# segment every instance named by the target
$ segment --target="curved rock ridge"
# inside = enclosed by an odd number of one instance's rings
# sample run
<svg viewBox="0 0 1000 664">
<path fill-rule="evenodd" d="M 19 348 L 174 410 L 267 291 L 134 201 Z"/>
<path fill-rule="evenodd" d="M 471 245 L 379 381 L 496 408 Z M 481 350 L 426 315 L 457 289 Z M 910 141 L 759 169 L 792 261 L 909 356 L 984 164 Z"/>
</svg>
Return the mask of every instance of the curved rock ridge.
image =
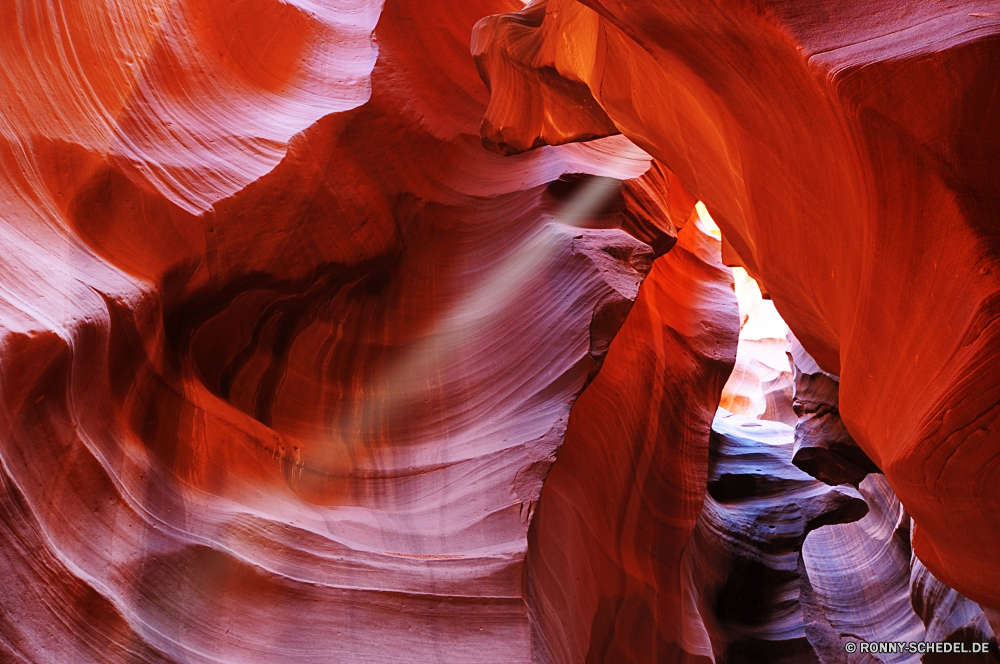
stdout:
<svg viewBox="0 0 1000 664">
<path fill-rule="evenodd" d="M 493 87 L 482 135 L 502 151 L 516 151 L 543 142 L 566 142 L 573 138 L 538 126 L 538 116 L 586 140 L 606 129 L 590 98 L 619 130 L 675 174 L 709 209 L 722 230 L 726 262 L 744 266 L 772 298 L 778 311 L 819 367 L 840 378 L 839 411 L 852 438 L 884 474 L 914 520 L 914 550 L 935 576 L 984 606 L 1000 609 L 1000 517 L 997 404 L 1000 400 L 998 315 L 1000 227 L 996 223 L 1000 202 L 1000 77 L 1000 12 L 993 1 L 796 3 L 773 0 L 721 4 L 711 1 L 548 0 L 515 14 L 485 19 L 476 25 L 472 53 Z M 572 89 L 573 96 L 546 95 L 543 115 L 528 85 L 541 78 L 550 89 Z"/>
<path fill-rule="evenodd" d="M 533 2 L 519 12 L 494 18 L 502 27 L 494 30 L 477 28 L 472 37 L 471 48 L 483 81 L 504 95 L 515 89 L 532 90 L 514 103 L 491 103 L 480 128 L 484 148 L 506 155 L 519 153 L 544 145 L 557 145 L 620 133 L 584 79 L 565 73 L 576 69 L 599 67 L 601 54 L 592 46 L 599 37 L 599 20 L 595 14 L 577 3 L 563 3 L 557 10 L 565 12 L 557 24 L 546 19 L 550 9 L 546 2 Z M 510 58 L 502 60 L 486 55 L 492 49 L 502 49 Z M 553 30 L 572 35 L 571 41 L 562 42 L 560 33 Z M 583 48 L 577 48 L 576 40 L 583 42 Z"/>
<path fill-rule="evenodd" d="M 223 3 L 195 0 L 177 2 L 100 0 L 85 3 L 33 0 L 5 3 L 0 12 L 0 56 L 6 65 L 0 88 L 4 111 L 0 134 L 6 144 L 3 158 L 17 160 L 20 149 L 49 151 L 49 159 L 75 159 L 88 152 L 95 161 L 109 161 L 129 180 L 193 214 L 203 212 L 274 168 L 283 157 L 290 139 L 325 115 L 357 108 L 370 97 L 370 76 L 378 50 L 371 36 L 382 6 L 381 0 L 351 0 L 333 5 L 308 1 L 245 0 Z M 52 173 L 53 167 L 36 163 L 35 167 Z"/>
<path fill-rule="evenodd" d="M 839 651 L 841 657 L 837 661 L 866 661 L 857 654 L 858 658 L 843 658 L 843 640 L 882 641 L 886 640 L 909 641 L 930 640 L 919 617 L 912 608 L 910 597 L 910 540 L 909 517 L 902 508 L 883 476 L 872 473 L 860 483 L 859 489 L 870 509 L 863 519 L 854 523 L 823 528 L 809 534 L 802 549 L 802 556 L 812 588 L 811 607 L 831 627 L 835 637 L 830 644 L 830 652 Z M 878 654 L 884 662 L 920 662 L 921 654 Z"/>
<path fill-rule="evenodd" d="M 731 272 L 720 263 L 720 243 L 695 216 L 679 233 L 677 246 L 655 261 L 622 328 L 612 341 L 601 371 L 576 402 L 570 415 L 564 442 L 546 480 L 530 531 L 526 584 L 532 619 L 534 662 L 634 662 L 677 661 L 686 652 L 710 659 L 711 645 L 698 618 L 695 591 L 681 573 L 681 557 L 701 510 L 708 470 L 709 431 L 721 391 L 734 363 L 739 318 Z"/>
<path fill-rule="evenodd" d="M 562 663 L 917 662 L 844 652 L 845 639 L 991 641 L 1000 627 L 997 431 L 1000 210 L 1000 9 L 994 0 L 830 2 L 667 0 L 418 1 L 412 0 L 11 0 L 0 5 L 0 550 L 0 662 L 242 664 L 280 662 Z"/>
<path fill-rule="evenodd" d="M 986 614 L 980 606 L 943 584 L 932 575 L 917 558 L 911 556 L 911 573 L 910 584 L 911 602 L 914 610 L 924 623 L 928 641 L 944 641 L 958 643 L 989 643 L 991 653 L 981 655 L 978 660 L 983 662 L 996 661 L 999 652 L 996 634 Z M 940 655 L 925 657 L 928 662 L 943 662 L 947 659 Z"/>
<path fill-rule="evenodd" d="M 868 474 L 881 472 L 857 445 L 846 428 L 839 412 L 839 377 L 822 371 L 789 330 L 787 340 L 787 353 L 794 378 L 792 407 L 798 419 L 795 425 L 795 448 L 792 463 L 809 474 L 831 485 L 847 483 L 857 486 Z"/>
<path fill-rule="evenodd" d="M 530 518 L 577 396 L 593 380 L 645 277 L 690 215 L 695 199 L 622 136 L 504 158 L 483 150 L 476 132 L 489 97 L 468 54 L 468 34 L 481 16 L 515 9 L 516 2 L 418 4 L 392 0 L 384 4 L 244 3 L 92 4 L 82 8 L 31 2 L 4 5 L 4 103 L 0 283 L 0 577 L 0 660 L 16 662 L 530 662 L 531 630 L 523 583 Z M 684 334 L 706 346 L 708 371 L 692 404 L 710 403 L 727 366 L 712 334 L 684 308 L 717 305 L 687 301 L 685 272 L 656 297 L 677 300 Z M 686 261 L 716 279 L 722 266 L 703 267 L 688 251 Z M 579 183 L 560 194 L 557 183 L 568 174 Z"/>
<path fill-rule="evenodd" d="M 802 549 L 802 558 L 813 591 L 809 599 L 808 610 L 831 628 L 834 638 L 826 641 L 826 661 L 865 662 L 875 661 L 872 656 L 860 653 L 844 658 L 843 643 L 848 640 L 883 641 L 888 634 L 896 641 L 946 641 L 965 644 L 970 651 L 972 643 L 990 642 L 991 655 L 921 655 L 917 653 L 879 653 L 877 661 L 892 662 L 996 661 L 996 637 L 981 607 L 939 581 L 927 570 L 911 549 L 911 519 L 882 474 L 871 474 L 860 483 L 859 490 L 871 510 L 861 521 L 823 528 L 809 534 Z"/>
<path fill-rule="evenodd" d="M 918 653 L 847 653 L 844 646 L 851 641 L 946 641 L 965 644 L 966 649 L 989 641 L 994 652 L 966 658 L 970 661 L 995 661 L 996 641 L 987 611 L 936 579 L 910 550 L 911 519 L 880 472 L 855 445 L 838 417 L 838 378 L 822 371 L 789 331 L 787 342 L 787 359 L 795 376 L 794 399 L 782 391 L 771 392 L 766 409 L 756 408 L 759 421 L 721 412 L 714 421 L 706 501 L 701 516 L 684 554 L 684 565 L 694 570 L 694 587 L 702 589 L 700 612 L 711 636 L 717 662 L 764 661 L 821 662 L 826 663 L 952 661 L 956 655 L 922 655 Z M 786 327 L 771 307 L 761 307 L 760 290 L 746 281 L 737 290 L 743 324 L 734 372 L 723 391 L 723 405 L 728 397 L 735 406 L 763 402 L 760 377 L 774 370 L 753 356 L 768 357 L 760 351 L 782 344 L 774 336 Z M 794 409 L 799 416 L 793 430 L 767 422 L 767 412 L 777 400 L 779 411 Z M 759 331 L 770 330 L 770 338 L 762 345 L 758 333 L 744 334 L 756 315 Z M 802 476 L 799 469 L 831 486 L 833 501 L 819 485 Z M 747 278 L 735 267 L 737 283 Z"/>
<path fill-rule="evenodd" d="M 793 429 L 785 424 L 736 415 L 720 410 L 713 424 L 708 483 L 704 506 L 683 561 L 699 599 L 699 608 L 717 662 L 826 662 L 812 633 L 818 628 L 808 611 L 809 579 L 802 565 L 802 545 L 810 533 L 830 524 L 858 521 L 869 509 L 861 495 L 850 485 L 831 487 L 811 477 L 792 465 Z"/>
</svg>

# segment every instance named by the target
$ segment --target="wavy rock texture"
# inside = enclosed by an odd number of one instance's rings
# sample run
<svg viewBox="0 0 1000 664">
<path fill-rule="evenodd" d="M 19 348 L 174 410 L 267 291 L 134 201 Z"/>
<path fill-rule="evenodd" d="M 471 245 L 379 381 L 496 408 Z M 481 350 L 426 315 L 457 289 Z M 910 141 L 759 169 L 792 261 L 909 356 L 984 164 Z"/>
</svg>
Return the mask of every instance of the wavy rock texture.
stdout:
<svg viewBox="0 0 1000 664">
<path fill-rule="evenodd" d="M 472 48 L 493 89 L 483 128 L 484 143 L 510 153 L 541 142 L 566 142 L 572 138 L 548 131 L 546 122 L 575 130 L 581 139 L 607 132 L 607 121 L 670 169 L 707 206 L 723 231 L 724 254 L 759 280 L 798 339 L 823 370 L 840 377 L 839 410 L 849 433 L 885 476 L 914 519 L 914 550 L 935 576 L 982 605 L 1000 609 L 1000 499 L 994 489 L 1000 481 L 998 411 L 1000 400 L 1000 308 L 1000 227 L 996 223 L 1000 200 L 1000 76 L 1000 7 L 988 0 L 949 2 L 764 2 L 551 0 L 516 14 L 489 18 L 477 25 Z M 554 90 L 569 89 L 574 94 L 534 96 L 529 84 L 539 76 Z"/>
<path fill-rule="evenodd" d="M 982 607 L 937 580 L 911 551 L 911 519 L 882 475 L 873 473 L 861 482 L 859 489 L 870 509 L 868 514 L 858 522 L 823 528 L 809 534 L 802 549 L 804 566 L 813 590 L 807 609 L 831 627 L 836 637 L 823 652 L 831 661 L 856 662 L 907 662 L 996 661 L 996 638 Z M 880 641 L 886 633 L 901 641 L 947 641 L 966 644 L 991 642 L 992 655 L 961 655 L 898 653 L 881 653 L 875 656 L 858 652 L 845 658 L 843 643 L 849 640 Z"/>
<path fill-rule="evenodd" d="M 788 332 L 788 356 L 794 379 L 792 408 L 798 419 L 795 425 L 795 448 L 792 462 L 807 473 L 832 485 L 848 483 L 857 486 L 868 474 L 881 472 L 857 445 L 846 428 L 839 411 L 839 378 L 821 370 L 793 335 Z"/>
<path fill-rule="evenodd" d="M 856 652 L 856 657 L 845 658 L 841 640 L 880 641 L 887 634 L 900 641 L 930 640 L 919 617 L 914 613 L 910 598 L 910 539 L 909 517 L 902 508 L 882 475 L 869 475 L 858 487 L 869 508 L 868 514 L 858 522 L 819 529 L 809 534 L 803 547 L 803 558 L 813 591 L 811 604 L 815 613 L 823 617 L 838 637 L 828 651 L 830 655 L 839 654 L 840 658 L 832 661 L 873 661 Z M 907 654 L 878 654 L 879 660 L 887 662 L 920 662 L 921 655 Z"/>
<path fill-rule="evenodd" d="M 792 466 L 793 430 L 789 425 L 720 412 L 713 424 L 709 476 L 705 504 L 684 559 L 699 594 L 699 607 L 717 662 L 825 662 L 817 652 L 819 640 L 814 637 L 815 626 L 807 613 L 808 577 L 802 567 L 802 546 L 810 532 L 830 524 L 856 521 L 866 514 L 869 506 L 851 486 L 830 487 Z"/>
<path fill-rule="evenodd" d="M 1000 622 L 996 404 L 999 400 L 997 302 L 1000 15 L 988 0 L 885 3 L 552 0 L 548 3 L 276 0 L 9 0 L 0 5 L 0 646 L 2 662 L 442 662 L 868 662 L 843 656 L 844 638 L 990 639 Z"/>
<path fill-rule="evenodd" d="M 30 187 L 39 183 L 9 177 L 19 168 L 28 171 L 32 152 L 46 148 L 56 153 L 90 153 L 94 159 L 113 163 L 117 171 L 188 213 L 202 213 L 274 168 L 285 154 L 290 139 L 325 115 L 358 107 L 370 98 L 370 76 L 378 51 L 371 37 L 383 3 L 376 0 L 349 0 L 336 6 L 304 1 L 241 0 L 227 3 L 193 0 L 177 2 L 95 0 L 83 3 L 38 0 L 7 2 L 0 10 L 0 55 L 6 68 L 0 86 L 5 111 L 2 128 L 7 186 Z M 38 164 L 39 176 L 64 175 Z M 34 203 L 42 206 L 48 197 L 42 189 Z"/>
<path fill-rule="evenodd" d="M 943 584 L 927 571 L 919 559 L 912 558 L 910 587 L 912 606 L 926 627 L 926 639 L 930 641 L 944 641 L 960 643 L 990 642 L 992 657 L 981 655 L 979 661 L 996 661 L 997 643 L 995 632 L 981 607 Z M 927 662 L 945 662 L 949 659 L 941 654 L 925 657 Z"/>
<path fill-rule="evenodd" d="M 2 11 L 3 103 L 0 343 L 1 576 L 0 660 L 15 662 L 527 662 L 532 654 L 523 582 L 529 520 L 576 397 L 595 373 L 655 257 L 649 242 L 668 250 L 695 201 L 650 164 L 649 157 L 620 137 L 506 158 L 482 150 L 476 130 L 489 97 L 467 52 L 471 27 L 483 15 L 515 9 L 511 3 L 295 4 L 269 1 L 232 3 L 111 4 L 5 3 Z"/>
<path fill-rule="evenodd" d="M 533 645 L 537 662 L 639 662 L 678 661 L 687 653 L 711 658 L 711 646 L 697 613 L 696 592 L 681 573 L 681 557 L 701 510 L 707 477 L 709 432 L 721 391 L 734 362 L 739 318 L 730 272 L 720 264 L 720 244 L 696 218 L 682 228 L 676 247 L 656 262 L 622 328 L 612 343 L 601 371 L 578 399 L 570 416 L 564 443 L 546 481 L 531 529 L 527 568 L 527 594 L 532 613 Z"/>
</svg>

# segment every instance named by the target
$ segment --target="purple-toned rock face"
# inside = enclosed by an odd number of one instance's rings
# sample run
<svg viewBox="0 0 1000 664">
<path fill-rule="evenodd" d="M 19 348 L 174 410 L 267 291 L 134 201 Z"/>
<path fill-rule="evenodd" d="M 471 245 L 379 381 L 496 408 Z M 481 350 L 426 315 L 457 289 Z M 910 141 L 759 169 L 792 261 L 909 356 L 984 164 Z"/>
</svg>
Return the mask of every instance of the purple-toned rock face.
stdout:
<svg viewBox="0 0 1000 664">
<path fill-rule="evenodd" d="M 0 0 L 0 663 L 317 663 L 553 664 L 950 661 L 846 652 L 856 640 L 991 642 L 1000 624 L 998 265 L 1000 246 L 1000 7 L 994 2 L 763 2 L 415 0 Z"/>
</svg>

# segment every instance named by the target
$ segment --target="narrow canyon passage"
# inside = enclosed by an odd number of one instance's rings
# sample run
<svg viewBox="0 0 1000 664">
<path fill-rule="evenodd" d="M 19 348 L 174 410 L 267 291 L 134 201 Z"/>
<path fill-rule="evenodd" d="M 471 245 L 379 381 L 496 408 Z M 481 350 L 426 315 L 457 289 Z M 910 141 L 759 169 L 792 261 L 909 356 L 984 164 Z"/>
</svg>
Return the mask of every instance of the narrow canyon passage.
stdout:
<svg viewBox="0 0 1000 664">
<path fill-rule="evenodd" d="M 571 0 L 232 0 L 0 0 L 0 664 L 382 662 L 453 664 L 861 663 L 999 661 L 998 501 L 997 236 L 1000 225 L 1000 9 L 994 1 L 841 3 Z M 886 641 L 990 647 L 967 654 L 867 650 Z"/>
<path fill-rule="evenodd" d="M 857 446 L 841 422 L 838 407 L 839 380 L 819 368 L 743 268 L 723 268 L 718 229 L 700 202 L 671 253 L 656 261 L 598 376 L 573 406 L 564 443 L 544 485 L 529 539 L 526 581 L 536 662 L 649 662 L 672 661 L 765 662 L 938 661 L 920 652 L 880 653 L 877 658 L 850 657 L 843 644 L 895 633 L 902 642 L 996 643 L 985 611 L 934 577 L 911 551 L 911 518 L 880 471 Z M 733 345 L 732 285 L 739 304 L 738 345 Z M 968 661 L 995 661 L 983 653 Z"/>
</svg>

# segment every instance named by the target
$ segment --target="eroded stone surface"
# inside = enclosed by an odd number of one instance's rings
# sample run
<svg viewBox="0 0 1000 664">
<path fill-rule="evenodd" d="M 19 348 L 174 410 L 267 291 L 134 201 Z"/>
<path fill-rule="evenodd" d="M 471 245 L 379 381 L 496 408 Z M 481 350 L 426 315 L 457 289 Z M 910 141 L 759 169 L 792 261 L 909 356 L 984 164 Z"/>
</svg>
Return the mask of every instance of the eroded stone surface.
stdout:
<svg viewBox="0 0 1000 664">
<path fill-rule="evenodd" d="M 22 0 L 0 6 L 0 587 L 0 660 L 16 662 L 600 662 L 875 661 L 843 656 L 845 638 L 989 639 L 1000 622 L 997 563 L 997 227 L 999 14 L 988 2 L 746 3 L 549 0 L 523 9 L 518 2 L 103 1 Z M 780 312 L 802 344 L 786 367 L 783 337 L 747 318 L 742 337 L 732 277 L 725 265 L 743 265 L 761 288 L 761 321 Z M 720 243 L 694 206 L 703 199 L 723 230 Z M 763 421 L 716 414 L 721 403 Z"/>
<path fill-rule="evenodd" d="M 531 636 L 522 585 L 529 519 L 576 397 L 591 379 L 652 265 L 653 249 L 619 227 L 670 247 L 677 229 L 653 218 L 670 193 L 645 154 L 620 137 L 504 159 L 481 148 L 477 130 L 489 96 L 467 51 L 471 27 L 485 14 L 515 9 L 510 3 L 295 4 L 268 2 L 87 5 L 87 11 L 44 2 L 3 5 L 4 54 L 0 250 L 0 438 L 2 508 L 0 660 L 39 662 L 528 662 Z M 587 185 L 558 200 L 548 186 L 567 173 L 588 176 Z"/>
<path fill-rule="evenodd" d="M 744 265 L 763 286 L 794 333 L 823 370 L 840 377 L 839 411 L 851 436 L 886 477 L 915 520 L 914 550 L 938 578 L 985 606 L 999 608 L 1000 500 L 997 496 L 1000 386 L 998 367 L 998 209 L 1000 134 L 995 119 L 1000 113 L 1000 14 L 994 3 L 972 0 L 950 3 L 887 2 L 801 3 L 776 1 L 720 4 L 712 1 L 624 2 L 616 0 L 552 0 L 531 5 L 532 21 L 494 16 L 477 24 L 473 52 L 493 83 L 486 136 L 499 136 L 513 150 L 550 136 L 522 118 L 532 116 L 531 74 L 505 78 L 497 72 L 541 68 L 548 82 L 555 74 L 587 91 L 620 131 L 664 164 L 705 204 L 722 230 L 728 263 Z M 579 118 L 577 106 L 549 96 L 547 118 Z"/>
</svg>

